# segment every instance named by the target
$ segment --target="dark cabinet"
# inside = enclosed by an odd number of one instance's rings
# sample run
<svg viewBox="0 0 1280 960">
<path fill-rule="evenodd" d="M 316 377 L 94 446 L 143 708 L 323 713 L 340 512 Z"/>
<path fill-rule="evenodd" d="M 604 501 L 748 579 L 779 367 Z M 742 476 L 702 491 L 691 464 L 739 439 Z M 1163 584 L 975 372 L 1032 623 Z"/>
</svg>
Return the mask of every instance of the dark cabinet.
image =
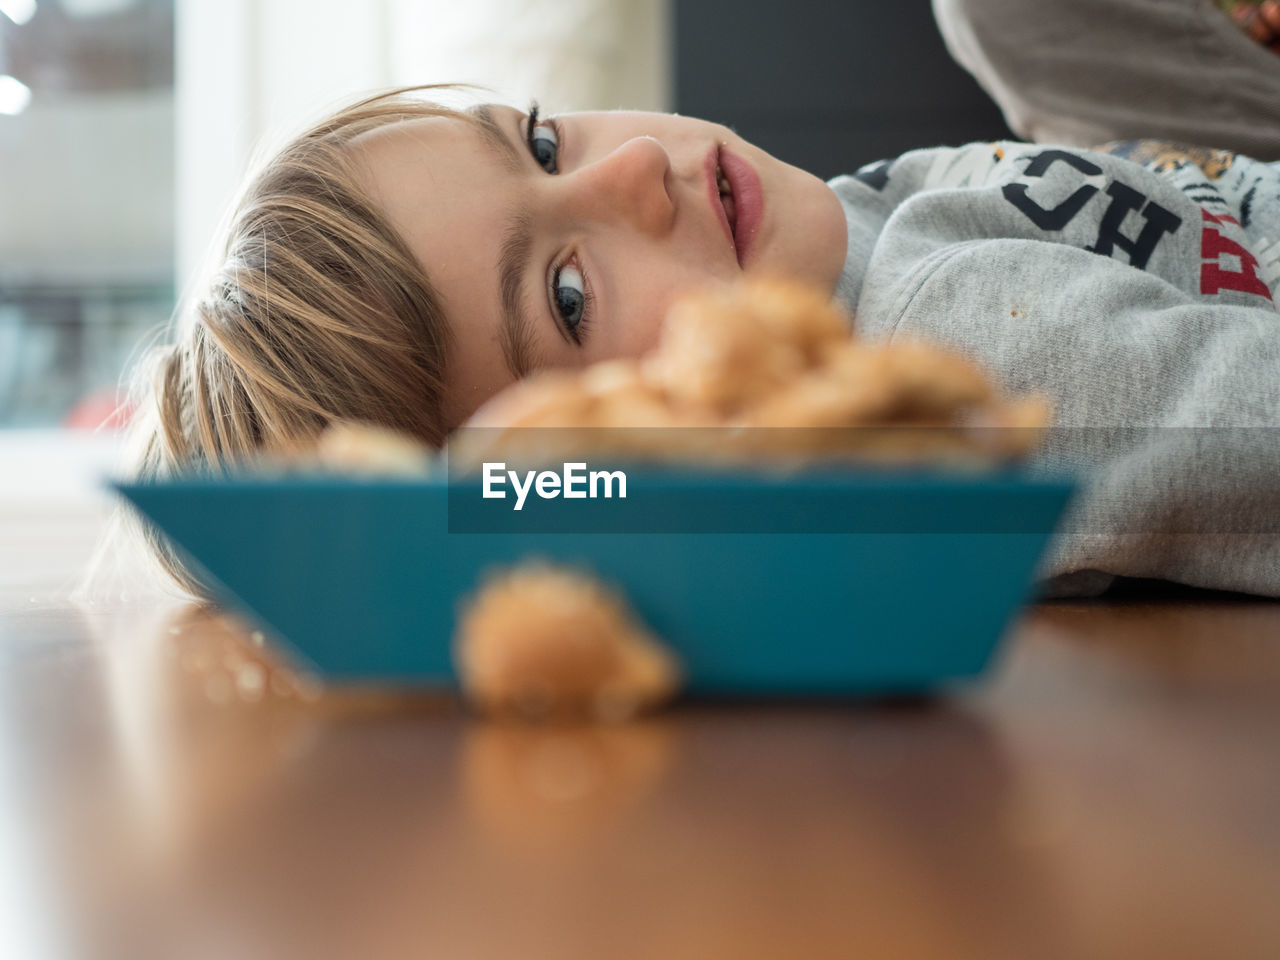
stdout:
<svg viewBox="0 0 1280 960">
<path fill-rule="evenodd" d="M 885 0 L 833 3 L 828 0 L 674 0 L 675 111 L 723 123 L 778 157 L 826 178 L 917 147 L 1012 137 L 996 107 L 966 71 L 951 61 L 934 22 L 928 0 Z"/>
</svg>

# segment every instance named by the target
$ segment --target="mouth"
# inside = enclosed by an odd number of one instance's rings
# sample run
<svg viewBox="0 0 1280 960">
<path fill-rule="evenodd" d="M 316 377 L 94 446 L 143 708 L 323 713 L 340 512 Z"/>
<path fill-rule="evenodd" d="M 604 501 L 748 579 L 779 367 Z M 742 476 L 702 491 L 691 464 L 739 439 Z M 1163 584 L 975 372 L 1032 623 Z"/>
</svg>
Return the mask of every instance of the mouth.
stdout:
<svg viewBox="0 0 1280 960">
<path fill-rule="evenodd" d="M 724 210 L 736 243 L 737 210 L 731 183 L 726 176 L 721 165 L 717 163 L 716 174 L 717 188 L 720 202 Z"/>
<path fill-rule="evenodd" d="M 745 161 L 722 149 L 712 150 L 706 162 L 712 204 L 732 244 L 740 267 L 745 267 L 750 251 L 761 221 L 763 206 L 763 193 L 760 181 L 753 168 Z"/>
<path fill-rule="evenodd" d="M 711 206 L 730 242 L 737 258 L 738 252 L 735 231 L 737 215 L 736 203 L 733 196 L 732 185 L 724 173 L 720 160 L 720 151 L 714 148 L 707 157 L 705 164 Z"/>
</svg>

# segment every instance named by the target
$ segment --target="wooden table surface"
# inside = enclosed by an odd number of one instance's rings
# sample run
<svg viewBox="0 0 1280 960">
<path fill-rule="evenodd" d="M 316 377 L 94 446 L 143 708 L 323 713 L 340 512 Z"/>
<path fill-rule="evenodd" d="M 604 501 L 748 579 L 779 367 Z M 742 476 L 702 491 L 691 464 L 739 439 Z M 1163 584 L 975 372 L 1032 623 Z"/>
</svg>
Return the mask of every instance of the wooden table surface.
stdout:
<svg viewBox="0 0 1280 960">
<path fill-rule="evenodd" d="M 0 955 L 7 957 L 235 958 L 692 958 L 871 957 L 1275 960 L 1280 941 L 1280 603 L 1206 594 L 1038 605 L 1021 618 L 987 681 L 924 703 L 683 704 L 645 722 L 613 727 L 518 728 L 475 721 L 449 701 L 325 695 L 273 662 L 269 648 L 234 623 L 190 609 L 128 599 L 73 605 L 53 585 L 72 569 L 73 550 L 58 562 L 35 536 L 9 539 L 0 566 L 0 871 Z"/>
</svg>

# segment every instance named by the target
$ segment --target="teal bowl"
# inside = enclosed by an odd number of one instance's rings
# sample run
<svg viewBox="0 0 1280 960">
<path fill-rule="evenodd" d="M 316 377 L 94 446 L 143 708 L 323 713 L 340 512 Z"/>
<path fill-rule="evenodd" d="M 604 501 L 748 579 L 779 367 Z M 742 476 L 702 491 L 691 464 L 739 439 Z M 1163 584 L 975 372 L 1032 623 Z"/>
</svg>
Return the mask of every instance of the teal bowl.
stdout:
<svg viewBox="0 0 1280 960">
<path fill-rule="evenodd" d="M 743 471 L 700 472 L 650 469 L 627 472 L 627 499 L 532 500 L 518 513 L 511 502 L 482 497 L 481 482 L 248 475 L 115 486 L 201 570 L 215 596 L 256 623 L 296 661 L 329 682 L 436 688 L 454 683 L 450 648 L 460 605 L 489 571 L 536 557 L 592 572 L 623 591 L 638 614 L 679 656 L 694 694 L 759 696 L 915 694 L 982 673 L 1032 587 L 1035 568 L 1074 490 L 1074 481 L 1008 473 L 976 475 L 843 469 L 776 477 Z"/>
</svg>

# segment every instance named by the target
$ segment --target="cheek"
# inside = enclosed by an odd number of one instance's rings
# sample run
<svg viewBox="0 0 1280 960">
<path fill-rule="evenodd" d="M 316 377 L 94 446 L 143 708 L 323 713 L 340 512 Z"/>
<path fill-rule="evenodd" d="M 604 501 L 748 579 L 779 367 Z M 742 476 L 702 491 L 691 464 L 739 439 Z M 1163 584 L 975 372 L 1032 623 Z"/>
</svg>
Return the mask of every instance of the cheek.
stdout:
<svg viewBox="0 0 1280 960">
<path fill-rule="evenodd" d="M 705 250 L 697 240 L 660 256 L 646 256 L 644 251 L 631 251 L 621 259 L 632 267 L 619 300 L 622 304 L 618 316 L 604 319 L 608 335 L 601 340 L 592 361 L 639 356 L 651 350 L 657 345 L 668 308 L 680 296 L 716 284 L 734 282 L 737 272 L 736 262 L 731 269 L 721 264 L 699 262 Z"/>
<path fill-rule="evenodd" d="M 628 313 L 620 331 L 620 335 L 612 353 L 616 357 L 637 357 L 651 350 L 656 345 L 661 332 L 661 325 L 666 312 L 667 298 L 660 296 L 651 296 L 642 304 L 638 304 Z"/>
</svg>

